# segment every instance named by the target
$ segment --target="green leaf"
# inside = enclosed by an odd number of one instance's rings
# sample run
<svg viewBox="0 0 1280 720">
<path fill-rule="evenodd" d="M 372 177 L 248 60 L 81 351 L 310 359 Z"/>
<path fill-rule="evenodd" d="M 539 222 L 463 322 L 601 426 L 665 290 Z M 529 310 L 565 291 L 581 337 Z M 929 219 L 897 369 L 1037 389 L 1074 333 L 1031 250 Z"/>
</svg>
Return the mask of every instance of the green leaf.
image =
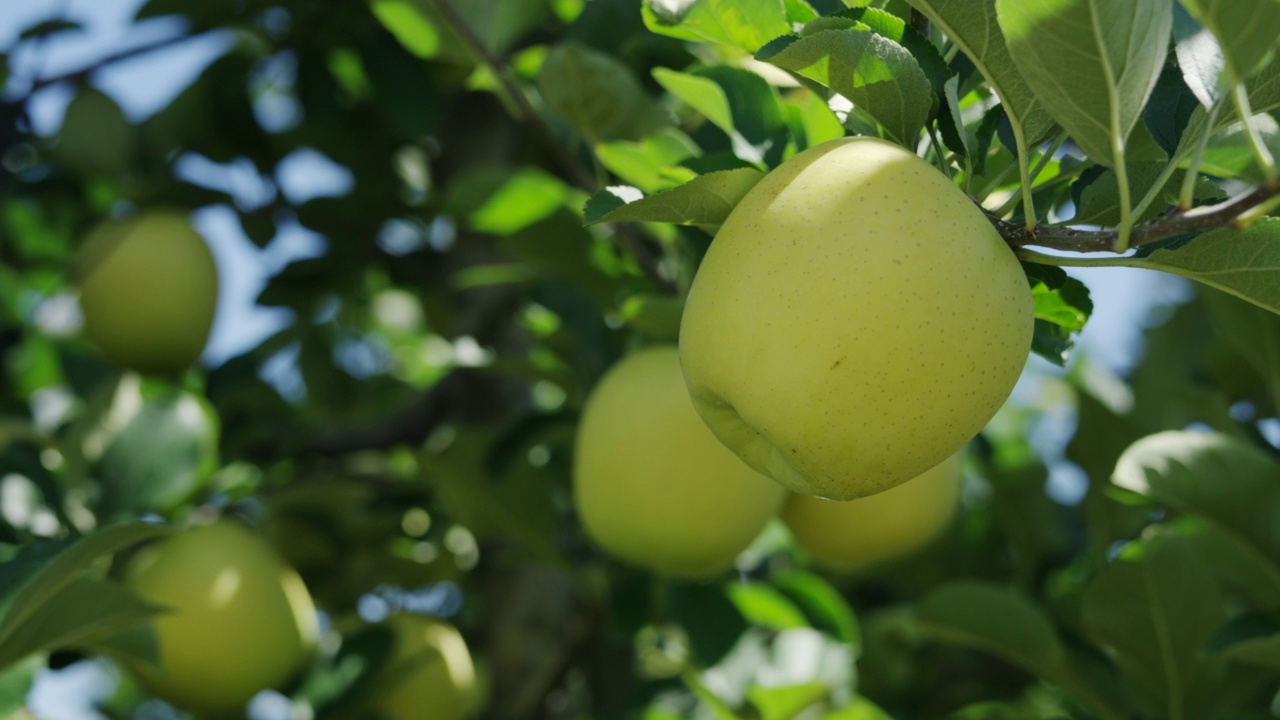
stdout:
<svg viewBox="0 0 1280 720">
<path fill-rule="evenodd" d="M 765 164 L 767 155 L 779 159 L 786 142 L 784 116 L 774 90 L 764 78 L 749 70 L 721 65 L 696 69 L 691 73 L 682 73 L 663 68 L 654 68 L 653 77 L 667 90 L 701 113 L 730 137 L 735 155 L 753 164 Z"/>
<path fill-rule="evenodd" d="M 853 609 L 832 585 L 817 575 L 801 570 L 793 570 L 772 579 L 772 584 L 797 603 L 814 622 L 814 627 L 828 631 L 839 641 L 857 646 L 861 646 L 861 635 Z"/>
<path fill-rule="evenodd" d="M 1006 113 L 1013 124 L 1022 128 L 1028 144 L 1032 145 L 1047 137 L 1054 125 L 1054 121 L 1034 93 L 1013 62 L 997 19 L 996 0 L 908 0 L 912 7 L 920 11 L 947 34 L 973 62 L 1000 99 Z"/>
<path fill-rule="evenodd" d="M 1276 562 L 1280 562 L 1280 524 L 1274 520 L 1280 516 L 1280 463 L 1248 442 L 1220 433 L 1189 431 L 1166 431 L 1143 438 L 1128 448 L 1117 462 L 1112 481 L 1115 485 L 1148 497 L 1177 511 L 1199 515 Z"/>
<path fill-rule="evenodd" d="M 1097 708 L 1108 709 L 1111 705 L 1101 692 L 1082 679 L 1077 661 L 1066 651 L 1049 619 L 1042 610 L 1020 595 L 984 582 L 962 580 L 949 583 L 931 592 L 919 604 L 918 615 L 924 626 L 945 640 L 992 653 L 1032 674 L 1059 685 Z M 1112 711 L 1108 715 L 1119 717 L 1119 713 Z"/>
<path fill-rule="evenodd" d="M 759 714 L 760 720 L 792 720 L 808 709 L 826 701 L 832 694 L 831 688 L 821 682 L 811 682 L 798 685 L 766 688 L 758 686 L 753 687 L 749 690 L 747 699 Z"/>
<path fill-rule="evenodd" d="M 706 226 L 721 224 L 740 200 L 764 175 L 759 171 L 748 167 L 702 175 L 679 187 L 646 197 L 634 188 L 614 187 L 598 192 L 588 201 L 584 210 L 584 219 L 587 225 L 603 222 L 659 222 Z"/>
<path fill-rule="evenodd" d="M 34 573 L 17 572 L 18 588 L 0 622 L 0 669 L 34 652 L 61 647 L 93 648 L 99 644 L 110 645 L 113 636 L 154 614 L 158 609 L 141 601 L 118 584 L 90 576 L 86 572 L 93 561 L 150 539 L 170 533 L 171 529 L 160 525 L 130 524 L 108 527 L 70 542 L 60 543 L 45 553 L 40 569 Z M 144 656 L 148 648 L 134 644 Z M 11 574 L 10 563 L 0 567 Z"/>
<path fill-rule="evenodd" d="M 506 181 L 491 194 L 480 206 L 470 213 L 467 223 L 476 231 L 502 236 L 508 236 L 548 217 L 571 198 L 571 190 L 562 180 L 539 169 L 525 166 L 508 175 Z"/>
<path fill-rule="evenodd" d="M 622 180 L 648 193 L 669 189 L 695 177 L 692 171 L 676 167 L 680 162 L 697 154 L 699 149 L 685 134 L 673 128 L 665 128 L 638 141 L 616 141 L 597 145 L 594 150 L 602 165 Z"/>
<path fill-rule="evenodd" d="M 1065 654 L 1051 623 L 1041 610 L 1020 596 L 995 586 L 974 581 L 961 580 L 950 583 L 932 592 L 921 601 L 918 612 L 922 623 L 946 640 L 991 652 L 1036 675 L 1050 679 L 1063 674 Z"/>
<path fill-rule="evenodd" d="M 469 52 L 456 35 L 448 31 L 432 2 L 421 0 L 374 0 L 371 9 L 375 17 L 400 43 L 407 50 L 419 58 L 449 61 L 458 64 L 467 64 L 470 60 Z"/>
<path fill-rule="evenodd" d="M 934 44 L 926 37 L 899 17 L 887 11 L 876 8 L 852 8 L 843 12 L 839 15 L 856 20 L 859 26 L 869 29 L 905 47 L 917 61 L 928 80 L 937 100 L 942 97 L 944 84 L 954 73 Z"/>
<path fill-rule="evenodd" d="M 547 106 L 570 125 L 591 144 L 613 140 L 637 140 L 666 124 L 667 120 L 660 108 L 646 93 L 628 67 L 611 56 L 574 43 L 562 43 L 550 51 L 542 65 L 538 85 Z"/>
<path fill-rule="evenodd" d="M 758 58 L 816 81 L 839 93 L 876 119 L 891 137 L 905 145 L 911 146 L 929 116 L 932 104 L 932 92 L 927 79 L 914 57 L 902 46 L 874 32 L 856 29 L 823 31 L 803 38 L 792 36 L 780 38 L 760 50 Z"/>
<path fill-rule="evenodd" d="M 871 701 L 861 696 L 856 696 L 849 705 L 842 709 L 824 716 L 822 720 L 893 720 L 892 716 Z"/>
<path fill-rule="evenodd" d="M 1280 106 L 1280 57 L 1273 57 L 1270 63 L 1247 80 L 1245 84 L 1250 106 L 1254 113 L 1266 113 Z M 1180 162 L 1190 157 L 1200 142 L 1204 132 L 1216 132 L 1238 122 L 1239 118 L 1233 105 L 1227 105 L 1218 115 L 1212 129 L 1208 125 L 1208 115 L 1204 106 L 1198 107 L 1192 114 L 1181 139 L 1175 159 Z"/>
<path fill-rule="evenodd" d="M 131 547 L 141 542 L 172 533 L 172 529 L 164 525 L 131 523 L 105 527 L 56 548 L 56 554 L 43 561 L 39 570 L 32 575 L 12 599 L 0 623 L 0 643 L 4 642 L 41 607 L 64 588 L 78 580 L 91 563 L 99 558 Z"/>
<path fill-rule="evenodd" d="M 1280 408 L 1280 315 L 1222 292 L 1206 289 L 1201 292 L 1201 296 L 1212 311 L 1217 328 L 1236 350 L 1253 368 L 1266 385 L 1274 407 Z"/>
<path fill-rule="evenodd" d="M 32 656 L 25 661 L 0 672 L 0 716 L 12 720 L 20 720 L 25 716 L 17 713 L 24 707 L 35 677 L 39 671 L 46 669 L 46 659 L 39 656 Z"/>
<path fill-rule="evenodd" d="M 1163 66 L 1172 24 L 1171 3 L 1166 0 L 1058 0 L 1030 3 L 1014 0 L 996 0 L 999 22 L 1014 62 L 1045 108 L 1070 133 L 1072 138 L 1090 157 L 1115 167 L 1124 162 L 1123 148 L 1148 99 Z"/>
<path fill-rule="evenodd" d="M 673 11 L 670 3 L 647 0 L 642 8 L 645 25 L 652 32 L 677 38 L 737 48 L 749 52 L 754 52 L 774 38 L 792 32 L 782 0 L 700 0 L 678 3 L 678 9 Z"/>
<path fill-rule="evenodd" d="M 176 393 L 170 397 L 146 401 L 106 450 L 96 468 L 96 475 L 103 489 L 98 511 L 106 518 L 126 513 L 168 509 L 191 495 L 216 467 L 217 431 L 212 412 L 192 394 Z"/>
<path fill-rule="evenodd" d="M 1280 218 L 1268 218 L 1242 231 L 1222 228 L 1200 235 L 1184 245 L 1171 249 L 1158 249 L 1143 259 L 1137 259 L 1131 264 L 1137 267 L 1147 267 L 1184 276 L 1224 291 L 1274 313 L 1280 313 L 1280 246 Z"/>
<path fill-rule="evenodd" d="M 1191 116 L 1199 105 L 1197 99 L 1190 89 L 1177 68 L 1172 65 L 1165 65 L 1158 80 L 1143 114 L 1144 123 L 1154 139 L 1170 158 L 1176 153 L 1182 136 Z"/>
<path fill-rule="evenodd" d="M 627 325 L 643 333 L 656 342 L 674 342 L 678 340 L 680 323 L 684 306 L 683 299 L 652 293 L 632 295 L 620 306 L 619 313 Z"/>
<path fill-rule="evenodd" d="M 151 644 L 123 643 L 113 641 L 115 636 L 161 612 L 162 608 L 143 601 L 119 583 L 93 577 L 82 573 L 45 600 L 18 625 L 9 629 L 0 641 L 0 669 L 5 667 L 33 653 L 64 648 L 94 649 L 103 644 L 117 650 L 127 650 L 132 656 L 154 664 L 159 657 L 153 636 Z"/>
<path fill-rule="evenodd" d="M 808 627 L 809 624 L 802 611 L 784 595 L 770 586 L 756 582 L 736 582 L 730 584 L 727 589 L 728 597 L 748 622 L 772 630 L 784 630 L 794 628 Z"/>
<path fill-rule="evenodd" d="M 1024 262 L 1023 267 L 1031 285 L 1035 316 L 1032 350 L 1056 365 L 1064 366 L 1073 344 L 1073 334 L 1082 330 L 1093 310 L 1093 304 L 1087 287 L 1080 281 L 1068 275 L 1060 268 Z"/>
<path fill-rule="evenodd" d="M 1228 82 L 1233 84 L 1248 77 L 1268 62 L 1280 37 L 1275 30 L 1280 24 L 1280 3 L 1273 0 L 1180 0 L 1182 5 L 1206 28 L 1217 38 L 1225 61 L 1225 69 L 1228 74 Z"/>
<path fill-rule="evenodd" d="M 1220 653 L 1219 657 L 1233 662 L 1267 669 L 1280 672 L 1280 634 L 1238 642 L 1227 647 Z"/>
<path fill-rule="evenodd" d="M 1091 582 L 1083 594 L 1081 610 L 1085 632 L 1097 643 L 1113 650 L 1122 672 L 1152 700 L 1162 706 L 1162 717 L 1184 717 L 1190 691 L 1203 671 L 1201 656 L 1209 639 L 1226 618 L 1224 600 L 1209 571 L 1185 541 L 1174 533 L 1162 532 L 1126 546 L 1119 556 Z"/>
</svg>

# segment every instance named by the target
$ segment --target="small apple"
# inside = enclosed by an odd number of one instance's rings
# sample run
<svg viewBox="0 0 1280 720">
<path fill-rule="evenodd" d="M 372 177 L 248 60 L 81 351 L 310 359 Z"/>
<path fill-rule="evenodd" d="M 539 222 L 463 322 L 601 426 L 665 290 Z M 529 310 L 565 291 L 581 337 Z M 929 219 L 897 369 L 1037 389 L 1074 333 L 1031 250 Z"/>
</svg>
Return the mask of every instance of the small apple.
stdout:
<svg viewBox="0 0 1280 720">
<path fill-rule="evenodd" d="M 318 635 L 317 617 L 310 595 L 298 575 L 280 560 L 271 546 L 259 536 L 236 522 L 226 520 L 175 535 L 141 551 L 126 570 L 126 584 L 135 594 L 152 603 L 170 609 L 152 620 L 160 650 L 160 668 L 135 667 L 139 679 L 156 695 L 196 714 L 218 717 L 242 717 L 245 703 L 259 691 L 277 686 L 289 679 L 306 659 Z"/>
<path fill-rule="evenodd" d="M 623 359 L 603 377 L 588 399 L 578 428 L 574 464 L 574 502 L 587 534 L 613 556 L 664 574 L 693 577 L 710 575 L 728 567 L 777 512 L 785 495 L 781 487 L 748 467 L 717 440 L 697 416 L 683 380 L 675 346 L 644 349 Z"/>
<path fill-rule="evenodd" d="M 393 635 L 392 650 L 380 675 L 386 683 L 380 687 L 376 709 L 389 720 L 460 720 L 470 714 L 476 701 L 476 675 L 471 656 L 464 639 L 454 626 L 442 620 L 402 613 L 387 620 Z"/>
<path fill-rule="evenodd" d="M 851 572 L 886 561 L 906 556 L 923 548 L 946 529 L 956 513 L 959 489 L 958 459 L 953 456 L 914 479 L 878 494 L 849 501 L 837 501 L 791 493 L 781 515 L 798 544 L 809 552 L 818 563 L 835 570 Z"/>
<path fill-rule="evenodd" d="M 86 336 L 115 364 L 145 373 L 179 374 L 196 361 L 207 342 L 217 304 L 218 280 L 215 262 L 206 242 L 192 227 L 185 213 L 171 210 L 148 211 L 123 221 L 106 221 L 91 231 L 80 247 L 77 258 L 81 292 L 80 297 Z"/>
<path fill-rule="evenodd" d="M 696 409 L 717 437 L 753 467 L 797 493 L 846 500 L 875 494 L 916 477 L 958 451 L 983 427 L 1008 397 L 1027 359 L 1034 321 L 1030 287 L 1016 257 L 979 209 L 940 172 L 904 148 L 875 138 L 844 138 L 815 146 L 789 159 L 761 180 L 737 205 L 718 232 L 693 281 L 683 316 L 679 342 L 681 361 Z"/>
</svg>

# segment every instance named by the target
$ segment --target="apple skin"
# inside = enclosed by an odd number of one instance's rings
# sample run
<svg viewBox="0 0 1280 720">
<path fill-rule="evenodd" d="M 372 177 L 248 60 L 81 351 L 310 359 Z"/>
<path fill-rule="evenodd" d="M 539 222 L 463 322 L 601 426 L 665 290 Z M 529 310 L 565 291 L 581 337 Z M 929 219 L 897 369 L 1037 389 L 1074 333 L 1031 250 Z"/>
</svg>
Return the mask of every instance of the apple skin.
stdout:
<svg viewBox="0 0 1280 720">
<path fill-rule="evenodd" d="M 185 213 L 172 210 L 153 210 L 119 221 L 105 221 L 89 233 L 79 250 L 77 260 L 85 334 L 112 363 L 144 373 L 161 374 L 180 374 L 196 361 L 207 343 L 217 304 L 218 278 L 215 262 L 207 243 L 192 227 Z"/>
<path fill-rule="evenodd" d="M 894 144 L 871 138 L 842 138 L 807 149 L 772 171 L 741 200 L 718 232 L 693 281 L 682 320 L 679 344 L 682 364 L 696 409 L 718 438 L 753 467 L 797 493 L 844 500 L 875 494 L 916 477 L 958 451 L 987 423 L 1009 395 L 1028 357 L 1034 321 L 1030 287 L 1016 258 L 979 209 L 943 175 L 919 157 Z"/>
<path fill-rule="evenodd" d="M 172 536 L 140 552 L 126 571 L 126 586 L 143 599 L 171 610 L 152 619 L 161 655 L 161 668 L 134 667 L 139 679 L 154 694 L 182 708 L 210 717 L 243 717 L 245 703 L 261 690 L 281 685 L 296 672 L 309 655 L 318 635 L 318 621 L 311 597 L 299 576 L 283 563 L 265 540 L 237 522 L 225 520 Z"/>
<path fill-rule="evenodd" d="M 778 511 L 784 498 L 783 488 L 748 467 L 717 440 L 696 414 L 682 378 L 676 347 L 664 346 L 637 351 L 616 364 L 601 380 L 588 399 L 578 430 L 574 462 L 574 503 L 588 535 L 605 550 L 620 559 L 666 575 L 690 577 L 710 576 L 730 566 Z"/>
<path fill-rule="evenodd" d="M 837 571 L 852 572 L 886 561 L 906 556 L 924 548 L 947 528 L 957 511 L 960 480 L 958 458 L 954 456 L 912 480 L 878 494 L 844 502 L 791 493 L 781 515 L 797 543 L 808 551 L 819 564 Z"/>
<path fill-rule="evenodd" d="M 461 634 L 450 624 L 441 620 L 415 615 L 399 614 L 386 621 L 393 633 L 392 650 L 380 675 L 390 681 L 378 691 L 377 710 L 388 720 L 460 720 L 470 714 L 476 700 L 476 674 L 469 650 Z"/>
</svg>

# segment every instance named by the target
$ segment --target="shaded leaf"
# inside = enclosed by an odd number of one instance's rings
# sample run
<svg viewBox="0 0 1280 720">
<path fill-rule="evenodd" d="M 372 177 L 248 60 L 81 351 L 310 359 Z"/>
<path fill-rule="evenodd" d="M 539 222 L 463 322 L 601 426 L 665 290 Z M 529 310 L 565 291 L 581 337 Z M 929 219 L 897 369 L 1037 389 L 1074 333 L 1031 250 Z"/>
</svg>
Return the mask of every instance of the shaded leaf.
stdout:
<svg viewBox="0 0 1280 720">
<path fill-rule="evenodd" d="M 1118 486 L 1145 496 L 1181 512 L 1197 514 L 1211 521 L 1221 529 L 1241 539 L 1274 562 L 1280 562 L 1280 524 L 1274 521 L 1280 514 L 1280 463 L 1247 442 L 1221 433 L 1190 431 L 1166 431 L 1143 438 L 1128 448 L 1117 462 L 1112 482 Z"/>
<path fill-rule="evenodd" d="M 1237 82 L 1251 75 L 1268 61 L 1280 36 L 1275 31 L 1280 25 L 1280 4 L 1272 0 L 1180 0 L 1181 4 L 1206 28 L 1216 37 L 1221 48 L 1230 82 Z"/>
<path fill-rule="evenodd" d="M 1139 118 L 1163 66 L 1172 23 L 1171 4 L 1166 0 L 1065 0 L 1053 3 L 1028 3 L 1017 0 L 996 0 L 999 23 L 1015 64 L 1046 109 L 1070 133 L 1072 138 L 1091 158 L 1115 166 L 1123 162 L 1123 148 L 1131 130 Z"/>
<path fill-rule="evenodd" d="M 1243 641 L 1230 645 L 1221 652 L 1220 657 L 1233 662 L 1260 667 L 1280 672 L 1280 634 Z"/>
<path fill-rule="evenodd" d="M 564 43 L 553 48 L 544 61 L 539 75 L 538 86 L 549 108 L 566 121 L 590 143 L 621 139 L 636 141 L 667 122 L 663 112 L 646 93 L 628 68 L 612 56 L 572 43 Z"/>
<path fill-rule="evenodd" d="M 1125 547 L 1116 560 L 1093 580 L 1083 594 L 1081 611 L 1085 630 L 1094 641 L 1113 650 L 1124 674 L 1162 708 L 1164 717 L 1184 717 L 1191 688 L 1203 670 L 1201 658 L 1207 642 L 1226 617 L 1224 600 L 1209 571 L 1182 538 L 1166 531 Z"/>
<path fill-rule="evenodd" d="M 1014 64 L 997 20 L 996 0 L 909 0 L 911 6 L 922 12 L 951 38 L 973 62 L 1000 99 L 1010 120 L 1022 128 L 1028 144 L 1034 144 L 1047 136 L 1054 126 L 1054 121 Z"/>
<path fill-rule="evenodd" d="M 926 121 L 931 108 L 931 91 L 928 81 L 916 60 L 900 45 L 876 33 L 855 29 L 823 31 L 803 38 L 792 36 L 780 38 L 761 49 L 757 58 L 812 79 L 839 93 L 876 119 L 895 140 L 910 146 Z"/>
</svg>

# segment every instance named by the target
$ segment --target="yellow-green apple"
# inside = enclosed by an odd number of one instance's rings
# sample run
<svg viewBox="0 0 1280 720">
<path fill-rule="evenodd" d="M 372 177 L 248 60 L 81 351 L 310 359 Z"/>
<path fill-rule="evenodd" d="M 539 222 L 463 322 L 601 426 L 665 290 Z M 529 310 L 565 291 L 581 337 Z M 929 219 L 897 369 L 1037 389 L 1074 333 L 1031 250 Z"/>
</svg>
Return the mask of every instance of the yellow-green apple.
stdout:
<svg viewBox="0 0 1280 720">
<path fill-rule="evenodd" d="M 77 260 L 85 334 L 112 363 L 146 373 L 175 374 L 187 369 L 199 356 L 207 342 L 217 304 L 218 278 L 214 259 L 204 239 L 192 227 L 185 213 L 172 210 L 155 210 L 139 214 L 123 221 L 105 221 L 90 232 L 80 247 Z"/>
<path fill-rule="evenodd" d="M 588 535 L 613 556 L 663 574 L 691 577 L 710 575 L 727 568 L 778 511 L 784 496 L 782 488 L 746 465 L 719 442 L 698 417 L 685 387 L 675 346 L 663 346 L 638 351 L 624 358 L 603 377 L 588 399 L 578 428 L 574 464 L 574 503 Z"/>
<path fill-rule="evenodd" d="M 476 675 L 471 656 L 464 639 L 453 625 L 441 620 L 401 613 L 387 621 L 394 636 L 391 652 L 380 675 L 386 681 L 378 690 L 377 710 L 389 720 L 461 720 L 474 709 L 476 698 Z"/>
<path fill-rule="evenodd" d="M 980 210 L 938 170 L 902 147 L 873 138 L 845 138 L 818 145 L 789 159 L 761 180 L 737 205 L 718 232 L 695 277 L 683 315 L 679 342 L 682 365 L 696 408 L 715 435 L 751 466 L 798 493 L 844 500 L 875 494 L 916 477 L 958 451 L 983 427 L 1009 395 L 1025 363 L 1033 332 L 1033 307 L 1029 285 L 1014 254 Z"/>
<path fill-rule="evenodd" d="M 944 531 L 956 513 L 959 487 L 958 459 L 954 456 L 913 479 L 878 494 L 849 501 L 837 501 L 793 493 L 789 497 L 781 515 L 798 544 L 809 552 L 818 563 L 835 570 L 851 572 L 886 561 L 906 556 L 923 548 Z"/>
<path fill-rule="evenodd" d="M 160 652 L 160 668 L 135 667 L 139 680 L 158 696 L 204 717 L 243 717 L 245 703 L 259 691 L 281 685 L 294 674 L 309 655 L 318 633 L 316 612 L 307 589 L 296 573 L 281 561 L 271 546 L 257 534 L 233 521 L 225 520 L 171 536 L 142 551 L 127 568 L 126 584 L 136 595 L 168 610 L 152 620 Z"/>
</svg>

